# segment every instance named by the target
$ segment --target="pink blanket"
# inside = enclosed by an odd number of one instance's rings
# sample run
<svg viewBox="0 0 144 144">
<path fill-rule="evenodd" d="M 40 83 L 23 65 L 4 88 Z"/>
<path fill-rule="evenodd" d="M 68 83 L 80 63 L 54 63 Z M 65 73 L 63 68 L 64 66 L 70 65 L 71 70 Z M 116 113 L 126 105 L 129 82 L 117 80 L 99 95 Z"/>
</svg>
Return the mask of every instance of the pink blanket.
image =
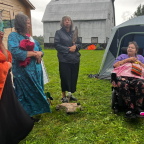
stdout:
<svg viewBox="0 0 144 144">
<path fill-rule="evenodd" d="M 127 63 L 123 64 L 123 65 L 116 68 L 115 67 L 112 73 L 116 73 L 117 75 L 117 77 L 124 76 L 128 77 L 132 77 L 142 79 L 144 79 L 144 68 L 143 68 L 138 64 L 133 64 L 136 65 L 138 67 L 142 68 L 142 75 L 141 76 L 137 76 L 131 73 L 132 65 L 132 63 Z"/>
</svg>

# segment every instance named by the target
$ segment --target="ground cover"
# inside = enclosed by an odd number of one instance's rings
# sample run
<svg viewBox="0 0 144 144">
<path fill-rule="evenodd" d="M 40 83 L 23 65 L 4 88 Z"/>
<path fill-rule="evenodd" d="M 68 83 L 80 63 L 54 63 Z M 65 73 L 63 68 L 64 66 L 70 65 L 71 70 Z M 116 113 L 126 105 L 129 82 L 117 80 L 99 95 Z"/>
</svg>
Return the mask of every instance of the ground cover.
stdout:
<svg viewBox="0 0 144 144">
<path fill-rule="evenodd" d="M 50 82 L 45 85 L 45 91 L 49 91 L 54 99 L 53 104 L 51 107 L 52 112 L 51 114 L 47 113 L 41 115 L 41 122 L 35 125 L 32 131 L 20 144 L 117 144 L 133 144 L 144 143 L 143 132 L 144 134 L 144 126 L 143 119 L 139 119 L 129 120 L 123 117 L 124 113 L 120 113 L 116 116 L 111 109 L 111 83 L 107 80 L 97 80 L 94 78 L 89 78 L 87 74 L 94 74 L 98 73 L 104 52 L 104 50 L 95 50 L 93 51 L 81 50 L 81 59 L 79 75 L 77 87 L 77 91 L 74 95 L 78 98 L 78 102 L 80 102 L 84 110 L 78 112 L 74 114 L 68 115 L 61 111 L 59 112 L 55 111 L 55 106 L 60 103 L 61 95 L 60 80 L 59 76 L 58 65 L 57 53 L 54 49 L 52 50 L 44 50 L 45 55 L 43 59 L 45 63 L 46 69 L 49 76 Z"/>
</svg>

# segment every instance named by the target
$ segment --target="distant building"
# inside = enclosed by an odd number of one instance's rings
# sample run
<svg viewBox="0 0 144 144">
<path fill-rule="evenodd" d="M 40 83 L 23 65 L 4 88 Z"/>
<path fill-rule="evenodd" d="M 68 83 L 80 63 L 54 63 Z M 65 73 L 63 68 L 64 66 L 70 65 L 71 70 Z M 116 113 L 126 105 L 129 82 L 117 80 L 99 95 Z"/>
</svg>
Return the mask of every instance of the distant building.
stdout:
<svg viewBox="0 0 144 144">
<path fill-rule="evenodd" d="M 31 10 L 33 10 L 36 8 L 28 1 L 30 0 L 0 0 L 0 11 L 4 10 L 3 11 L 2 14 L 2 19 L 4 23 L 4 33 L 5 31 L 3 41 L 6 48 L 7 48 L 7 43 L 8 35 L 13 31 L 15 31 L 14 27 L 14 23 L 15 15 L 21 12 L 22 13 L 26 14 L 30 19 L 31 21 Z M 32 36 L 32 29 L 30 33 Z"/>
<path fill-rule="evenodd" d="M 42 20 L 43 24 L 44 38 L 44 47 L 46 48 L 52 46 L 54 42 L 55 31 L 60 29 L 60 21 L 64 15 L 69 15 L 72 19 L 74 21 L 74 25 L 78 27 L 79 35 L 80 38 L 83 44 L 92 43 L 107 43 L 111 33 L 111 29 L 115 26 L 115 15 L 114 4 L 114 0 L 51 0 L 49 4 L 47 6 Z"/>
</svg>

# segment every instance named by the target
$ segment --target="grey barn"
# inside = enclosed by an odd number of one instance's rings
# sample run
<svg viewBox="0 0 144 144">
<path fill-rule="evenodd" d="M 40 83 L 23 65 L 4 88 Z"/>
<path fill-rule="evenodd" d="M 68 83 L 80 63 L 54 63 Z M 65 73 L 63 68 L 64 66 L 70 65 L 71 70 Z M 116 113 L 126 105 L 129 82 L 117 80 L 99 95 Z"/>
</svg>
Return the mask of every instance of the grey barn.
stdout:
<svg viewBox="0 0 144 144">
<path fill-rule="evenodd" d="M 108 41 L 111 33 L 111 29 L 115 26 L 115 15 L 114 4 L 114 0 L 51 0 L 46 7 L 46 9 L 42 20 L 43 24 L 44 38 L 44 46 L 45 48 L 53 46 L 54 41 L 55 31 L 60 29 L 60 22 L 63 16 L 65 15 L 69 15 L 72 19 L 74 21 L 74 25 L 78 27 L 79 35 L 79 37 L 83 44 L 91 44 L 91 43 L 95 44 L 99 43 L 102 44 L 106 44 Z"/>
</svg>

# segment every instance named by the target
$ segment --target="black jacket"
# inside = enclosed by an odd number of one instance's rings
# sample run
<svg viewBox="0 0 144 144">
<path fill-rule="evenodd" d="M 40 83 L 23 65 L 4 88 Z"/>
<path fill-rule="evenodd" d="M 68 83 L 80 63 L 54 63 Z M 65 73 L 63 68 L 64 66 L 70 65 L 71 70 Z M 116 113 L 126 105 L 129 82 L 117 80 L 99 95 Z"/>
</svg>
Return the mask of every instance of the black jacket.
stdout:
<svg viewBox="0 0 144 144">
<path fill-rule="evenodd" d="M 70 52 L 69 50 L 69 46 L 70 48 L 73 44 L 72 42 L 73 30 L 72 32 L 68 32 L 63 28 L 59 29 L 61 30 L 56 31 L 55 37 L 54 39 L 55 47 L 58 52 L 57 54 L 59 61 L 59 62 L 72 63 L 78 63 L 80 60 L 80 55 L 79 51 L 81 47 L 81 43 L 79 39 L 79 37 L 77 40 L 75 46 L 76 44 L 76 51 L 74 52 Z"/>
</svg>

